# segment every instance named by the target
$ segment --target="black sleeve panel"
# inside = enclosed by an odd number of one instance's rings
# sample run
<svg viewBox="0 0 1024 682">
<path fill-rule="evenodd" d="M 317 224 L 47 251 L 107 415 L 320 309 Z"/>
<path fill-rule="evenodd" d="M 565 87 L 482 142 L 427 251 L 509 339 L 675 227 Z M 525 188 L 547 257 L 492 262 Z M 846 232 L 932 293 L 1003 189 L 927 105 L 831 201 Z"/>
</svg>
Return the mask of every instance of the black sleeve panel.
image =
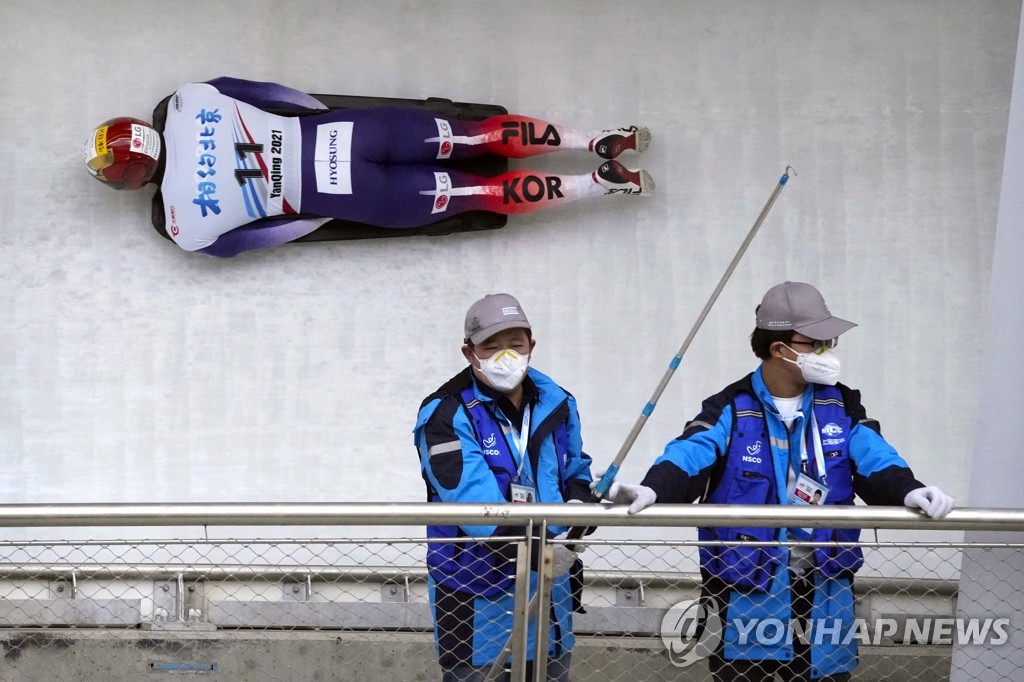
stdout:
<svg viewBox="0 0 1024 682">
<path fill-rule="evenodd" d="M 424 433 L 428 450 L 436 446 L 461 442 L 455 431 L 453 423 L 456 412 L 460 409 L 459 401 L 452 397 L 447 397 L 441 403 L 424 426 Z M 463 457 L 461 446 L 442 452 L 428 454 L 428 464 L 438 483 L 446 489 L 451 490 L 459 485 L 463 469 Z"/>
<path fill-rule="evenodd" d="M 896 506 L 902 506 L 907 493 L 925 485 L 914 477 L 913 472 L 908 468 L 894 465 L 865 477 L 858 473 L 854 472 L 854 492 L 869 505 Z"/>
<path fill-rule="evenodd" d="M 708 467 L 702 470 L 698 476 L 692 477 L 688 475 L 672 462 L 665 461 L 652 466 L 641 483 L 655 491 L 658 503 L 690 503 L 700 498 L 705 492 L 713 467 Z"/>
<path fill-rule="evenodd" d="M 591 502 L 591 497 L 590 482 L 579 479 L 572 479 L 567 482 L 567 490 L 568 496 L 566 501 L 571 500 L 578 500 L 582 502 Z"/>
<path fill-rule="evenodd" d="M 432 471 L 438 483 L 447 490 L 454 490 L 459 484 L 461 479 L 463 467 L 463 463 L 461 451 L 449 452 L 436 455 L 430 458 L 429 463 Z"/>
</svg>

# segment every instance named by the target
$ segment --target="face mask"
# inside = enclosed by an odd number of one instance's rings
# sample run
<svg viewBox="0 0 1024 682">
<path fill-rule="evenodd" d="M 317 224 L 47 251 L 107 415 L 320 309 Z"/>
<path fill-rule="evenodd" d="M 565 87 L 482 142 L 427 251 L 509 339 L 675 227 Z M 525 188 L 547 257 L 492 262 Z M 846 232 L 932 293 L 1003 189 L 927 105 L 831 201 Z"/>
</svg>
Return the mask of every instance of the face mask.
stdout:
<svg viewBox="0 0 1024 682">
<path fill-rule="evenodd" d="M 840 361 L 831 349 L 826 349 L 820 352 L 808 353 L 801 353 L 794 351 L 797 357 L 795 361 L 784 358 L 787 362 L 798 365 L 805 382 L 833 386 L 838 382 L 840 374 Z M 788 345 L 786 347 L 793 351 Z"/>
<path fill-rule="evenodd" d="M 512 349 L 504 349 L 485 359 L 477 358 L 480 363 L 480 369 L 490 385 L 499 391 L 506 392 L 514 390 L 522 381 L 526 373 L 529 362 L 529 355 L 522 356 Z"/>
</svg>

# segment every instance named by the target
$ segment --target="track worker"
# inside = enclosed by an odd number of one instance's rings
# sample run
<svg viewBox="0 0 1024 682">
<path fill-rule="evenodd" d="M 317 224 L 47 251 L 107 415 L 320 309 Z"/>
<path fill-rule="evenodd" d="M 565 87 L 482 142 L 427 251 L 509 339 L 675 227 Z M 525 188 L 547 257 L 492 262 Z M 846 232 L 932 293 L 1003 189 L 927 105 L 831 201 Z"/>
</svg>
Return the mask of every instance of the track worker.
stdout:
<svg viewBox="0 0 1024 682">
<path fill-rule="evenodd" d="M 770 288 L 757 308 L 751 345 L 761 367 L 703 402 L 700 414 L 687 423 L 681 436 L 669 443 L 638 486 L 613 482 L 608 498 L 629 505 L 632 514 L 653 503 L 774 504 L 853 505 L 855 494 L 868 504 L 917 507 L 932 518 L 942 518 L 953 508 L 954 500 L 936 487 L 925 487 L 881 434 L 878 422 L 867 416 L 858 392 L 838 382 L 841 365 L 833 350 L 840 335 L 857 325 L 831 315 L 821 294 L 810 284 L 789 281 Z M 702 546 L 699 550 L 705 607 L 716 607 L 724 628 L 720 645 L 708 661 L 714 680 L 774 680 L 776 672 L 788 680 L 848 680 L 857 663 L 857 640 L 847 636 L 854 626 L 853 576 L 864 562 L 860 547 L 744 546 L 742 541 L 856 542 L 860 529 L 731 527 L 698 529 L 699 540 L 718 544 Z M 793 637 L 756 637 L 757 625 L 764 619 L 793 631 Z M 774 627 L 763 627 L 761 633 L 775 633 Z"/>
<path fill-rule="evenodd" d="M 162 132 L 142 120 L 124 117 L 108 120 L 91 133 L 84 148 L 88 172 L 111 188 L 130 190 L 154 184 L 160 188 L 167 234 L 182 249 L 222 257 L 297 240 L 335 218 L 381 227 L 400 229 L 427 225 L 456 214 L 477 210 L 511 216 L 605 194 L 647 196 L 655 186 L 646 170 L 630 170 L 614 159 L 627 150 L 641 152 L 650 144 L 649 129 L 634 126 L 604 131 L 583 131 L 519 115 L 502 115 L 475 122 L 444 118 L 424 109 L 397 107 L 330 110 L 317 98 L 281 85 L 222 77 L 207 82 L 186 84 L 171 96 Z M 522 158 L 568 149 L 592 152 L 604 160 L 595 171 L 577 176 L 516 170 L 488 179 L 459 170 L 450 164 L 486 154 L 510 158 Z"/>
<path fill-rule="evenodd" d="M 524 502 L 556 503 L 590 500 L 590 457 L 582 451 L 579 417 L 574 397 L 529 364 L 536 344 L 527 318 L 517 299 L 507 294 L 493 294 L 476 301 L 466 313 L 462 353 L 469 365 L 423 401 L 414 430 L 429 501 L 491 503 Z M 444 681 L 482 681 L 512 632 L 515 564 L 515 546 L 501 541 L 484 541 L 495 535 L 523 535 L 523 527 L 472 526 L 427 526 L 429 593 L 435 628 L 436 645 Z M 547 674 L 549 680 L 567 681 L 571 652 L 574 643 L 569 569 L 577 562 L 576 554 L 564 545 L 554 544 Z M 534 633 L 531 627 L 528 645 L 528 660 L 534 660 Z M 569 530 L 549 525 L 549 538 Z M 531 591 L 536 588 L 537 572 L 531 572 Z"/>
</svg>

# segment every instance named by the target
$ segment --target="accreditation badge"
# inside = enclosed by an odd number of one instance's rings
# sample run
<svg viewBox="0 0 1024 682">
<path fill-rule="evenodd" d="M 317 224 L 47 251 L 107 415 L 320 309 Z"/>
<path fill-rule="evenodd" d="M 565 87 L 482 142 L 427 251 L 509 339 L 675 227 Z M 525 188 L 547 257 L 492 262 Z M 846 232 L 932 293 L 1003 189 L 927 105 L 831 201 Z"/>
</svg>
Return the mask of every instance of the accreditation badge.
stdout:
<svg viewBox="0 0 1024 682">
<path fill-rule="evenodd" d="M 800 472 L 796 484 L 788 500 L 789 505 L 823 505 L 830 490 L 828 486 Z M 799 529 L 790 529 L 790 534 L 797 539 L 806 540 L 810 538 L 813 528 L 801 528 Z"/>
<path fill-rule="evenodd" d="M 511 484 L 511 501 L 514 503 L 533 503 L 537 501 L 535 489 L 532 487 L 515 484 Z"/>
</svg>

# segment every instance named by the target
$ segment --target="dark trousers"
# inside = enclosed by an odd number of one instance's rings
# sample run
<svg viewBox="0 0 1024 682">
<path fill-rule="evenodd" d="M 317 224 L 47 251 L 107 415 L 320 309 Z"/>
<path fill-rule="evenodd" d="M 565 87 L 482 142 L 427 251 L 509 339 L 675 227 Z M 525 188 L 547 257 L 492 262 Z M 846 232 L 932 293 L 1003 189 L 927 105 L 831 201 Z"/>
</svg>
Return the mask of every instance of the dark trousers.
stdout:
<svg viewBox="0 0 1024 682">
<path fill-rule="evenodd" d="M 774 682 L 777 674 L 783 681 L 806 682 L 811 681 L 810 645 L 801 642 L 799 637 L 794 637 L 794 659 L 789 661 L 764 660 L 760 661 L 744 660 L 726 660 L 719 652 L 709 657 L 709 666 L 714 682 Z M 799 623 L 801 632 L 807 632 L 807 622 L 810 616 L 813 603 L 814 585 L 813 577 L 809 573 L 803 577 L 792 576 L 792 586 L 793 614 Z M 848 682 L 851 678 L 850 673 L 842 673 L 817 679 L 813 682 Z"/>
</svg>

